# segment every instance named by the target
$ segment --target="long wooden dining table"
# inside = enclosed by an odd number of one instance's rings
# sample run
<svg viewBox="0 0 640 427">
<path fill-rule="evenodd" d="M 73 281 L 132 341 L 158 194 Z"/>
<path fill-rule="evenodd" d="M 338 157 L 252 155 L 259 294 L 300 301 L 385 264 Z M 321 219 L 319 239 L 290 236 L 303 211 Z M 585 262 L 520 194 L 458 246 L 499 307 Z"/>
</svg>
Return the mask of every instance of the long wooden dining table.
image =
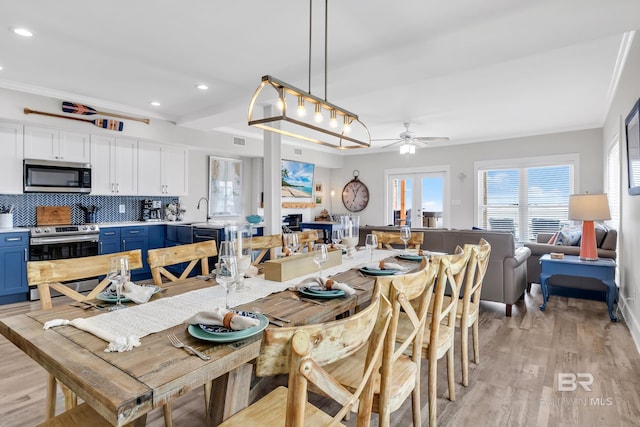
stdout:
<svg viewBox="0 0 640 427">
<path fill-rule="evenodd" d="M 64 326 L 43 330 L 45 322 L 55 319 L 72 319 L 99 315 L 104 311 L 83 309 L 66 304 L 44 311 L 35 311 L 11 317 L 0 319 L 0 333 L 72 390 L 114 426 L 131 425 L 145 425 L 148 412 L 212 380 L 213 386 L 207 423 L 213 427 L 248 404 L 252 372 L 252 361 L 258 356 L 262 333 L 236 342 L 218 343 L 200 340 L 189 335 L 185 323 L 142 338 L 140 346 L 125 352 L 105 352 L 105 341 L 89 333 L 71 326 Z M 294 299 L 296 293 L 289 290 L 274 293 L 249 303 L 235 307 L 240 310 L 272 313 L 292 321 L 285 326 L 291 326 L 325 322 L 370 302 L 375 277 L 363 274 L 355 267 L 342 271 L 332 270 L 334 280 L 350 284 L 355 290 L 355 295 L 323 300 L 324 305 Z M 169 284 L 160 292 L 153 296 L 152 300 L 170 297 L 215 285 L 215 281 L 190 278 Z M 205 361 L 171 345 L 167 337 L 173 333 L 183 342 L 210 356 L 211 360 Z M 411 269 L 417 267 L 418 263 L 393 259 Z M 379 251 L 378 259 L 393 255 L 392 251 Z M 250 286 L 261 286 L 257 280 Z"/>
</svg>

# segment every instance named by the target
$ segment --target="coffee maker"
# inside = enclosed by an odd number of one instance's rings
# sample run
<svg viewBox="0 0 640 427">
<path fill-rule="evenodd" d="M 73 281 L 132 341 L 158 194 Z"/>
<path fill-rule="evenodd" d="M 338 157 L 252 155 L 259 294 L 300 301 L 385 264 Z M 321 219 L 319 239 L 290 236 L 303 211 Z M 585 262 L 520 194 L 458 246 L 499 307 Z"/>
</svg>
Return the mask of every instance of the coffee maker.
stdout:
<svg viewBox="0 0 640 427">
<path fill-rule="evenodd" d="M 142 201 L 142 221 L 162 221 L 161 210 L 161 201 L 155 200 L 146 199 Z"/>
</svg>

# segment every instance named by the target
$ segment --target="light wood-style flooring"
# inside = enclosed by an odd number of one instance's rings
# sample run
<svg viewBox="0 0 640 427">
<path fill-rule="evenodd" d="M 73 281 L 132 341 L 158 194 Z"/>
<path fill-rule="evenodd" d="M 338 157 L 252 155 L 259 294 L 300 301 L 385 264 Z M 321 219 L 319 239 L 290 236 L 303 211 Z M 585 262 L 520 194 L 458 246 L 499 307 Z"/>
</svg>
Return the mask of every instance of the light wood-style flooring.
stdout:
<svg viewBox="0 0 640 427">
<path fill-rule="evenodd" d="M 605 302 L 552 296 L 545 313 L 537 310 L 542 298 L 539 285 L 533 285 L 532 291 L 513 308 L 513 318 L 504 317 L 504 305 L 487 303 L 482 305 L 480 319 L 480 364 L 470 363 L 470 386 L 464 387 L 460 384 L 459 355 L 456 355 L 456 402 L 450 402 L 447 398 L 445 361 L 440 361 L 438 372 L 438 425 L 443 426 L 582 426 L 640 426 L 640 357 L 625 323 L 610 323 Z M 0 425 L 4 427 L 32 426 L 44 419 L 46 373 L 42 368 L 4 338 L 0 336 Z M 174 401 L 173 406 L 175 426 L 204 426 L 204 406 L 202 393 L 199 389 Z M 558 391 L 558 377 L 560 373 L 593 375 L 593 381 L 588 392 L 578 385 L 576 391 Z M 392 426 L 411 426 L 411 408 L 408 400 L 392 417 Z M 0 318 L 38 308 L 37 302 L 0 306 Z M 161 410 L 155 410 L 148 417 L 147 426 L 160 427 L 164 425 Z M 313 397 L 313 402 L 329 411 L 333 407 L 321 398 Z M 423 400 L 426 406 L 426 364 L 423 364 Z M 427 425 L 428 409 L 425 405 L 422 410 L 423 425 Z M 272 385 L 286 382 L 286 378 L 276 378 L 270 381 Z M 378 426 L 377 417 L 374 413 L 371 425 Z M 355 417 L 344 424 L 355 427 Z M 58 408 L 64 407 L 60 398 Z M 456 343 L 459 350 L 459 336 Z"/>
</svg>

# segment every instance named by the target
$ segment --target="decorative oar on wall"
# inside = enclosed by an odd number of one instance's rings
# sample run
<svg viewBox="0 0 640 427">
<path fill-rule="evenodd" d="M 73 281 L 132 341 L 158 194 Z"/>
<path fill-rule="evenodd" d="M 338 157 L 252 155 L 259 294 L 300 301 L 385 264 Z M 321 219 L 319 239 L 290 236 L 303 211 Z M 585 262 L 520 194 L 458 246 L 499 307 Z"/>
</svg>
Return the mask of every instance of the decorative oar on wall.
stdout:
<svg viewBox="0 0 640 427">
<path fill-rule="evenodd" d="M 93 115 L 98 114 L 113 117 L 132 120 L 142 122 L 147 124 L 151 123 L 149 119 L 145 119 L 111 113 L 104 112 L 102 111 L 98 111 L 92 107 L 81 104 L 73 103 L 65 101 L 62 104 L 62 111 L 66 113 L 70 113 L 84 115 Z"/>
<path fill-rule="evenodd" d="M 120 121 L 115 120 L 103 119 L 98 119 L 92 120 L 88 119 L 84 119 L 56 114 L 32 110 L 28 108 L 24 108 L 24 114 L 36 114 L 67 119 L 91 123 L 98 127 L 111 130 L 118 131 L 122 131 L 123 129 L 124 123 Z"/>
</svg>

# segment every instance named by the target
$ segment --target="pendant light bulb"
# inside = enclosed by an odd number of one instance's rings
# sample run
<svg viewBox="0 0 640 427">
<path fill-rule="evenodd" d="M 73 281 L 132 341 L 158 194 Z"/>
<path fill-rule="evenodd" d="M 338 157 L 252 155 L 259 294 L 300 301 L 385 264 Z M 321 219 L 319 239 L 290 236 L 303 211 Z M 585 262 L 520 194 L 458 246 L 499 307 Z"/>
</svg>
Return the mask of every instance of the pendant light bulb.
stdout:
<svg viewBox="0 0 640 427">
<path fill-rule="evenodd" d="M 321 106 L 318 102 L 315 106 L 314 121 L 316 123 L 321 123 L 323 120 L 322 112 L 321 110 Z"/>
<path fill-rule="evenodd" d="M 330 119 L 329 124 L 331 128 L 336 128 L 338 124 L 337 123 L 336 113 L 335 109 L 332 109 L 330 112 Z"/>
<path fill-rule="evenodd" d="M 306 116 L 306 110 L 304 104 L 304 97 L 300 95 L 298 96 L 298 100 L 297 113 L 298 117 L 302 117 Z"/>
<path fill-rule="evenodd" d="M 351 121 L 349 116 L 345 116 L 344 118 L 343 131 L 344 133 L 348 133 L 351 131 L 350 124 Z"/>
</svg>

